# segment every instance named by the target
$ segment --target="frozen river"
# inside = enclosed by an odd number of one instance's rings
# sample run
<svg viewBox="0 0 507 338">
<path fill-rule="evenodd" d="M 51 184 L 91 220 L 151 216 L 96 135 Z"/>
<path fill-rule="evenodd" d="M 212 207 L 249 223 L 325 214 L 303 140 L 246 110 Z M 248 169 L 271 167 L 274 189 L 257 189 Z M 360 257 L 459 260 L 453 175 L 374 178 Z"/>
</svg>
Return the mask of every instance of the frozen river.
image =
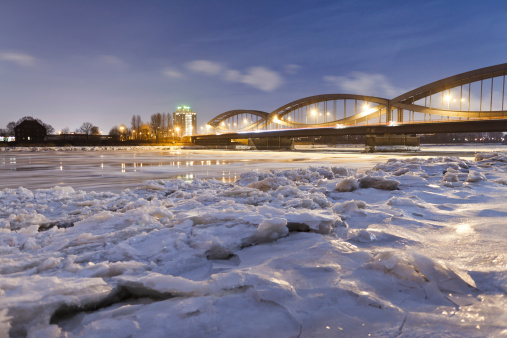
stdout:
<svg viewBox="0 0 507 338">
<path fill-rule="evenodd" d="M 371 168 L 376 164 L 391 158 L 451 156 L 458 156 L 472 160 L 476 152 L 507 150 L 507 146 L 497 145 L 465 146 L 423 146 L 420 153 L 386 153 L 366 154 L 361 152 L 363 148 L 328 148 L 293 151 L 234 151 L 212 150 L 174 150 L 159 148 L 134 148 L 127 150 L 61 151 L 57 149 L 48 151 L 12 151 L 0 153 L 0 189 L 23 187 L 30 189 L 48 188 L 56 186 L 70 186 L 76 189 L 88 191 L 111 191 L 116 192 L 141 185 L 147 180 L 180 178 L 189 181 L 195 178 L 204 179 L 214 178 L 226 182 L 236 181 L 241 173 L 248 171 L 268 171 L 272 169 L 289 169 L 313 166 L 338 166 L 363 170 Z"/>
<path fill-rule="evenodd" d="M 0 151 L 1 182 L 0 197 L 0 337 L 311 337 L 507 337 L 507 237 L 505 199 L 507 195 L 507 157 L 505 145 L 424 147 L 418 154 L 363 154 L 360 149 L 312 149 L 290 152 L 173 150 L 165 148 L 7 149 Z"/>
</svg>

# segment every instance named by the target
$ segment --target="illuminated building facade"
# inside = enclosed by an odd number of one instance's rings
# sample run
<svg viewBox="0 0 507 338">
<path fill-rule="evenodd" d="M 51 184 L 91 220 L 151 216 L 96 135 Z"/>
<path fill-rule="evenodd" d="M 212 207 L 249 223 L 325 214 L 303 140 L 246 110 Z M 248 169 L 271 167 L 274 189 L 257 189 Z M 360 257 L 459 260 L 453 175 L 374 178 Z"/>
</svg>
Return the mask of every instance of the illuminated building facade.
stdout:
<svg viewBox="0 0 507 338">
<path fill-rule="evenodd" d="M 175 130 L 178 136 L 182 137 L 183 136 L 189 136 L 196 135 L 197 131 L 196 112 L 193 112 L 190 107 L 186 106 L 178 106 L 176 111 L 173 114 L 173 122 Z"/>
</svg>

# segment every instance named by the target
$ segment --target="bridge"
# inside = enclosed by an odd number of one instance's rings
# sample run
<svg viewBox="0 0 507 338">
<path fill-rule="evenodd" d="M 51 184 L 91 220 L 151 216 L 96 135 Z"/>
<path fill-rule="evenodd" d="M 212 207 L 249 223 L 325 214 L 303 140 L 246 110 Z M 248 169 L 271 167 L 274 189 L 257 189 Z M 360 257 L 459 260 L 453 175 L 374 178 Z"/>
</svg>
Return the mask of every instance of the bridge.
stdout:
<svg viewBox="0 0 507 338">
<path fill-rule="evenodd" d="M 279 147 L 288 140 L 300 137 L 355 135 L 367 135 L 366 144 L 373 152 L 376 146 L 418 144 L 418 134 L 465 132 L 507 131 L 507 102 L 505 102 L 505 78 L 507 74 L 507 63 L 462 73 L 442 79 L 412 90 L 392 99 L 381 98 L 372 96 L 348 94 L 327 94 L 308 97 L 291 102 L 269 113 L 255 110 L 231 110 L 214 117 L 206 126 L 208 134 L 194 135 L 191 141 L 196 144 L 225 144 L 230 141 L 242 139 L 257 140 L 265 139 L 266 143 L 276 144 L 277 138 Z"/>
</svg>

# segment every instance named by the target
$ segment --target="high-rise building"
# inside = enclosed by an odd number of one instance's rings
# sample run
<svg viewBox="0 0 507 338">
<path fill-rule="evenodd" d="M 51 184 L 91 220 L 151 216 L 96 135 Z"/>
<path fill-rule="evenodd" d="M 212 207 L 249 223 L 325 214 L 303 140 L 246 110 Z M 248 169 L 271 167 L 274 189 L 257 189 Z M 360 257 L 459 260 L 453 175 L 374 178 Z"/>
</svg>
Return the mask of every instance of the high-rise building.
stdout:
<svg viewBox="0 0 507 338">
<path fill-rule="evenodd" d="M 196 112 L 193 112 L 190 107 L 186 106 L 178 106 L 177 109 L 173 114 L 173 121 L 174 127 L 177 132 L 177 136 L 187 136 L 196 135 L 197 131 Z"/>
</svg>

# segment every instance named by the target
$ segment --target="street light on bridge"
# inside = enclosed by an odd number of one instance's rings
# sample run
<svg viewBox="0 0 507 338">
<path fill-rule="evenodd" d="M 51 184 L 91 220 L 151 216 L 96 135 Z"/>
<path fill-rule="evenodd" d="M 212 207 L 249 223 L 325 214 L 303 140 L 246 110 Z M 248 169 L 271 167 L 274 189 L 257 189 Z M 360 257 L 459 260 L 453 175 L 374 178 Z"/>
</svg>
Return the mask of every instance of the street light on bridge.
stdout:
<svg viewBox="0 0 507 338">
<path fill-rule="evenodd" d="M 450 94 L 446 94 L 448 95 L 444 95 L 446 96 L 444 97 L 447 102 L 448 106 L 448 111 L 450 108 L 450 104 L 451 96 Z"/>
<path fill-rule="evenodd" d="M 311 113 L 312 116 L 314 116 L 314 124 L 318 123 L 317 122 L 317 114 L 316 110 L 312 110 Z"/>
</svg>

